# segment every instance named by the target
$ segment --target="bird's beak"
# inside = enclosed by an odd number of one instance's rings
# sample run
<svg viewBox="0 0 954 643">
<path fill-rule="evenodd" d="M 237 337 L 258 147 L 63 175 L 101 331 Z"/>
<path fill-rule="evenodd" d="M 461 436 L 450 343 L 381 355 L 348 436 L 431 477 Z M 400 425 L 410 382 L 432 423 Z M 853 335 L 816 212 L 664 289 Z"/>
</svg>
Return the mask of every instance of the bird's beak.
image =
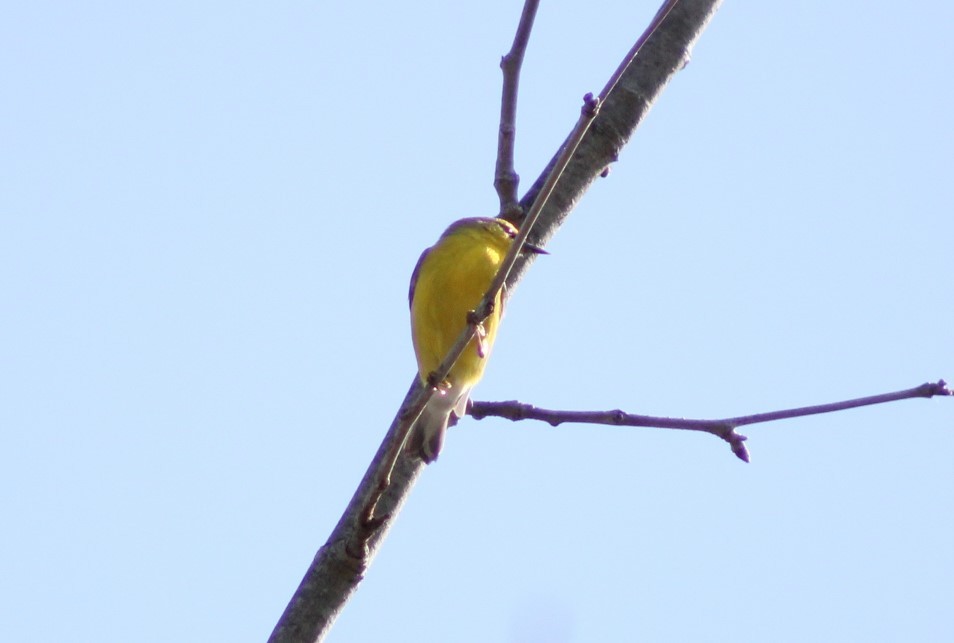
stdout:
<svg viewBox="0 0 954 643">
<path fill-rule="evenodd" d="M 536 254 L 548 255 L 549 253 L 541 247 L 525 242 L 521 249 L 521 252 Z"/>
</svg>

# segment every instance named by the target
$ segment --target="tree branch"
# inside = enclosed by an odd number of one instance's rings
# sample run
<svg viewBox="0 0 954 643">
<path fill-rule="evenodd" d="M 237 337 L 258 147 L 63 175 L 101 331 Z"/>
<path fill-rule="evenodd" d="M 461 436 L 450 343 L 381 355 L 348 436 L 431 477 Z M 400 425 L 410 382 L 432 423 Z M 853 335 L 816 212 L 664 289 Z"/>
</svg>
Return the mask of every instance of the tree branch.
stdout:
<svg viewBox="0 0 954 643">
<path fill-rule="evenodd" d="M 356 588 L 388 530 L 424 465 L 419 457 L 403 449 L 414 406 L 419 414 L 428 393 L 415 376 L 399 412 L 343 514 L 324 546 L 320 548 L 269 638 L 271 642 L 312 642 L 324 638 L 337 615 Z M 685 64 L 690 49 L 708 23 L 721 0 L 671 0 L 663 7 L 667 12 L 664 20 L 654 19 L 654 29 L 633 64 L 629 64 L 600 105 L 600 112 L 590 129 L 582 135 L 579 149 L 569 160 L 566 170 L 552 188 L 552 197 L 540 215 L 541 226 L 524 225 L 520 233 L 534 232 L 533 243 L 543 243 L 562 222 L 588 186 L 616 156 L 668 81 Z M 559 160 L 559 153 L 521 201 L 523 209 L 530 210 Z M 511 294 L 529 264 L 525 257 L 519 257 L 505 280 Z"/>
<path fill-rule="evenodd" d="M 563 173 L 560 181 L 529 238 L 530 244 L 543 245 L 553 235 L 592 183 L 605 172 L 609 165 L 617 160 L 621 151 L 673 76 L 689 62 L 692 47 L 721 4 L 721 0 L 669 0 L 660 9 L 653 21 L 660 23 L 640 49 L 638 57 L 619 77 L 619 81 L 600 106 L 600 112 Z M 557 161 L 555 156 L 520 201 L 524 209 L 528 209 L 542 189 L 550 168 Z M 521 277 L 528 264 L 520 259 L 507 283 L 508 288 Z"/>
<path fill-rule="evenodd" d="M 506 283 L 510 284 L 510 275 L 520 259 L 525 267 L 534 257 L 521 254 L 521 250 L 561 180 L 563 173 L 584 140 L 591 125 L 598 116 L 601 106 L 612 94 L 632 67 L 637 56 L 680 0 L 668 0 L 658 12 L 649 26 L 637 40 L 608 81 L 599 96 L 595 98 L 590 92 L 584 96 L 582 109 L 576 124 L 556 156 L 547 167 L 546 174 L 506 255 L 481 301 L 468 317 L 468 324 L 434 372 L 429 375 L 430 386 L 419 396 L 414 398 L 399 415 L 400 421 L 398 439 L 387 452 L 389 466 L 384 468 L 378 478 L 379 495 L 389 485 L 389 467 L 393 467 L 406 442 L 413 423 L 422 411 L 428 399 L 434 392 L 434 383 L 444 380 L 477 332 L 477 328 L 489 317 L 497 294 Z M 517 43 L 528 38 L 533 16 L 525 8 L 516 39 Z M 378 496 L 372 496 L 364 512 L 364 523 L 374 522 Z M 507 88 L 505 83 L 503 101 L 508 101 Z M 515 77 L 512 91 L 516 89 Z"/>
<path fill-rule="evenodd" d="M 511 220 L 523 214 L 517 199 L 517 190 L 519 183 L 519 176 L 514 169 L 514 153 L 516 126 L 516 116 L 519 76 L 533 23 L 540 0 L 526 0 L 511 49 L 501 60 L 500 64 L 503 74 L 503 83 L 500 120 L 498 135 L 498 149 L 494 183 L 500 202 L 499 216 Z"/>
<path fill-rule="evenodd" d="M 468 413 L 476 420 L 494 416 L 515 421 L 529 419 L 544 421 L 555 427 L 563 423 L 582 423 L 687 430 L 709 433 L 726 441 L 735 455 L 745 462 L 749 462 L 749 454 L 744 443 L 748 438 L 736 432 L 737 427 L 811 415 L 821 414 L 915 398 L 930 398 L 936 396 L 949 396 L 953 394 L 943 379 L 935 383 L 927 383 L 909 389 L 832 403 L 712 420 L 661 417 L 630 414 L 617 409 L 605 411 L 562 411 L 539 408 L 532 405 L 515 401 L 495 402 L 471 402 L 468 406 Z"/>
</svg>

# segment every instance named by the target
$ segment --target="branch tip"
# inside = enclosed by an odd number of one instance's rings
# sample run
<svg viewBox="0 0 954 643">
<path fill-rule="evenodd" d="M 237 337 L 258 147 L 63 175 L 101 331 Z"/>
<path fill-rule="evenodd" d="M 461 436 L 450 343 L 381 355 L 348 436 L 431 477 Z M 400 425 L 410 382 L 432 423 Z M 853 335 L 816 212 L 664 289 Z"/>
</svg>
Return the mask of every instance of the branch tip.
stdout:
<svg viewBox="0 0 954 643">
<path fill-rule="evenodd" d="M 725 439 L 729 444 L 732 451 L 737 457 L 746 463 L 750 463 L 750 457 L 749 452 L 744 443 L 748 439 L 747 436 L 736 433 L 733 429 Z"/>
</svg>

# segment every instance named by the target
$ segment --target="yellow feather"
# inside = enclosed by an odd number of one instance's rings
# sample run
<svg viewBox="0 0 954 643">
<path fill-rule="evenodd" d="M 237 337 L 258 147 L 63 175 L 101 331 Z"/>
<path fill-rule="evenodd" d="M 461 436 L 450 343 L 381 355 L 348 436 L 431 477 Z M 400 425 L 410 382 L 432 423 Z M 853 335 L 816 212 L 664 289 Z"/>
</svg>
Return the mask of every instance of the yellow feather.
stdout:
<svg viewBox="0 0 954 643">
<path fill-rule="evenodd" d="M 473 218 L 456 221 L 446 230 L 435 245 L 423 253 L 412 277 L 410 296 L 412 337 L 418 363 L 421 381 L 426 384 L 428 377 L 438 366 L 466 326 L 468 313 L 476 307 L 487 290 L 511 245 L 517 229 L 503 219 Z M 498 292 L 493 312 L 483 323 L 482 356 L 475 340 L 471 341 L 423 411 L 415 429 L 423 460 L 429 462 L 436 458 L 440 450 L 451 413 L 458 417 L 463 416 L 470 391 L 482 376 L 495 338 L 501 314 L 501 296 Z"/>
</svg>

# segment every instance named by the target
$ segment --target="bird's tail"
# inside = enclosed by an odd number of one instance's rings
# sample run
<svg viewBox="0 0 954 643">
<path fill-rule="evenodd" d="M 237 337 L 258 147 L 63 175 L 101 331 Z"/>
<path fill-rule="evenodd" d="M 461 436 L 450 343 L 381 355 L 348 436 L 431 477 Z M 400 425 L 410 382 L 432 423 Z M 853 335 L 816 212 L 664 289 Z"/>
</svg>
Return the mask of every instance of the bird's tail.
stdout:
<svg viewBox="0 0 954 643">
<path fill-rule="evenodd" d="M 412 447 L 426 463 L 430 463 L 437 459 L 442 447 L 447 428 L 451 422 L 452 415 L 454 424 L 464 414 L 469 394 L 469 390 L 462 392 L 456 391 L 452 388 L 448 390 L 439 390 L 434 393 L 422 411 L 412 430 L 411 439 Z"/>
</svg>

